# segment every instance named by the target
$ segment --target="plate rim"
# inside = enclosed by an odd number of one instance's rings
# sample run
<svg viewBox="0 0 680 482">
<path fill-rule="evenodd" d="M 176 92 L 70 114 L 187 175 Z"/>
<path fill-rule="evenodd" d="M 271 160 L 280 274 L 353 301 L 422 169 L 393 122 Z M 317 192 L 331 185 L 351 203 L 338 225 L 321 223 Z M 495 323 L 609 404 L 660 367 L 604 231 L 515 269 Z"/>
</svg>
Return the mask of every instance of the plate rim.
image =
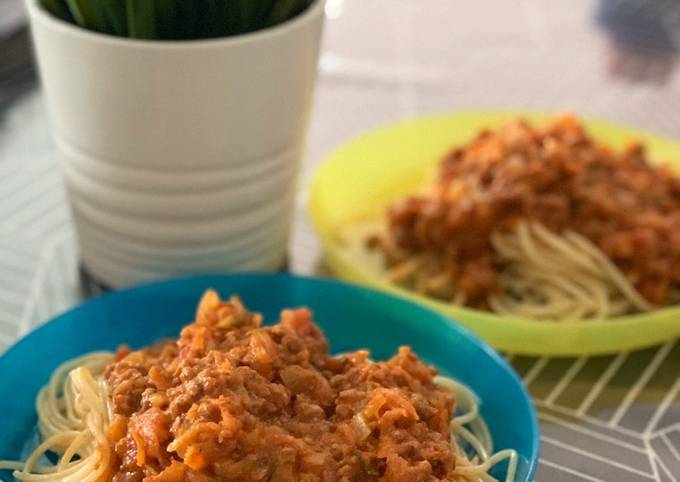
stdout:
<svg viewBox="0 0 680 482">
<path fill-rule="evenodd" d="M 9 359 L 30 347 L 32 338 L 40 332 L 63 322 L 77 312 L 85 310 L 94 305 L 112 303 L 117 299 L 126 297 L 131 292 L 162 289 L 164 286 L 179 285 L 218 279 L 227 280 L 248 280 L 255 281 L 264 279 L 286 283 L 292 281 L 333 287 L 333 289 L 347 290 L 356 294 L 362 293 L 399 305 L 408 305 L 430 317 L 442 320 L 444 326 L 451 330 L 466 343 L 475 345 L 500 368 L 503 373 L 518 387 L 530 419 L 532 433 L 536 436 L 531 439 L 530 456 L 527 466 L 526 481 L 532 480 L 539 464 L 541 448 L 540 437 L 541 431 L 536 407 L 529 392 L 512 366 L 484 340 L 462 325 L 451 320 L 435 310 L 403 298 L 380 290 L 341 280 L 318 276 L 309 276 L 286 273 L 249 273 L 213 274 L 191 275 L 143 283 L 120 290 L 102 293 L 90 299 L 82 301 L 69 309 L 53 317 L 26 333 L 7 348 L 0 356 L 0 366 L 9 363 Z M 411 321 L 404 319 L 404 323 L 411 325 Z M 211 284 L 206 282 L 206 287 Z"/>
<path fill-rule="evenodd" d="M 389 137 L 394 131 L 417 128 L 428 123 L 443 122 L 469 122 L 465 118 L 475 118 L 475 130 L 510 119 L 520 117 L 538 120 L 554 118 L 559 112 L 532 110 L 510 110 L 463 110 L 419 116 L 386 123 L 347 139 L 328 153 L 317 166 L 311 178 L 307 192 L 306 209 L 316 234 L 322 245 L 324 255 L 333 274 L 339 278 L 390 293 L 428 307 L 451 319 L 455 320 L 498 349 L 517 354 L 561 356 L 601 355 L 655 346 L 680 336 L 680 323 L 674 323 L 674 318 L 680 318 L 680 305 L 659 308 L 649 313 L 641 313 L 608 319 L 583 322 L 575 321 L 553 322 L 546 320 L 534 320 L 524 317 L 497 314 L 493 312 L 455 306 L 438 300 L 420 295 L 389 282 L 370 270 L 361 268 L 345 254 L 333 231 L 337 228 L 326 220 L 322 207 L 323 191 L 321 187 L 327 170 L 342 162 L 346 151 L 381 137 Z M 576 341 L 580 338 L 591 338 L 590 332 L 609 331 L 614 323 L 621 331 L 640 331 L 651 323 L 668 326 L 673 334 L 656 337 L 649 333 L 650 341 L 631 339 L 626 343 L 577 349 L 558 343 L 537 344 L 533 347 L 522 347 L 489 333 L 491 329 L 481 333 L 479 329 L 481 324 L 510 324 L 518 331 L 523 330 L 540 331 L 545 337 L 561 333 L 578 332 L 582 335 L 567 337 Z M 625 131 L 640 138 L 650 139 L 659 144 L 680 150 L 680 141 L 626 124 L 589 116 L 577 116 L 586 126 Z M 680 158 L 667 162 L 680 171 Z"/>
</svg>

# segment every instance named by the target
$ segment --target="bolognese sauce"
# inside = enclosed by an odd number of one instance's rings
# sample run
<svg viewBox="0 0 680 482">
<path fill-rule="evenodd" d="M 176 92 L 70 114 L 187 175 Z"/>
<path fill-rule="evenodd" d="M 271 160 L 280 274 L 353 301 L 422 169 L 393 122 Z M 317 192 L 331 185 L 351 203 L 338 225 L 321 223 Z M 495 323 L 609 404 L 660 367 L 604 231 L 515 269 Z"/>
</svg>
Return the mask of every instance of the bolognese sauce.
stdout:
<svg viewBox="0 0 680 482">
<path fill-rule="evenodd" d="M 104 374 L 114 413 L 107 432 L 114 445 L 117 462 L 114 482 L 303 481 L 389 481 L 410 482 L 446 480 L 455 466 L 455 450 L 450 441 L 450 423 L 454 408 L 452 393 L 433 384 L 435 370 L 424 365 L 408 347 L 402 347 L 396 356 L 385 362 L 372 362 L 366 350 L 330 357 L 328 343 L 306 309 L 284 310 L 277 325 L 261 326 L 261 316 L 247 311 L 236 297 L 229 302 L 221 301 L 215 292 L 209 290 L 200 303 L 195 322 L 184 328 L 178 341 L 168 341 L 140 351 L 121 349 Z"/>
<path fill-rule="evenodd" d="M 539 222 L 554 233 L 572 231 L 590 240 L 616 265 L 635 288 L 652 304 L 661 305 L 669 303 L 672 291 L 680 286 L 680 179 L 669 168 L 653 166 L 648 160 L 642 143 L 632 143 L 621 150 L 614 150 L 594 140 L 574 117 L 566 115 L 541 127 L 535 127 L 522 120 L 511 122 L 494 131 L 484 129 L 467 145 L 452 150 L 442 159 L 437 179 L 427 193 L 400 199 L 389 208 L 387 237 L 373 237 L 369 244 L 382 250 L 389 265 L 427 253 L 439 266 L 436 271 L 452 283 L 439 283 L 442 297 L 451 296 L 450 288 L 461 294 L 465 305 L 487 308 L 489 298 L 499 293 L 502 266 L 496 258 L 492 244 L 492 233 L 512 231 L 522 220 Z"/>
</svg>

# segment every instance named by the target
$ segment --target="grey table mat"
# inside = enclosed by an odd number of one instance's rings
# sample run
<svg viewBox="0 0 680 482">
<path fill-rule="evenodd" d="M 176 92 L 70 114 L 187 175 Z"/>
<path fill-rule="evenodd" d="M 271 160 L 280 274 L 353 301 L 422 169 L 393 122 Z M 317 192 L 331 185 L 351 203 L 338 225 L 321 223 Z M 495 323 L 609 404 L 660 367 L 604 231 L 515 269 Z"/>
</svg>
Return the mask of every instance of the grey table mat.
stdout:
<svg viewBox="0 0 680 482">
<path fill-rule="evenodd" d="M 329 0 L 327 10 L 329 17 L 321 64 L 321 73 L 302 178 L 303 187 L 324 155 L 334 146 L 363 131 L 391 121 L 420 114 L 475 109 L 571 110 L 580 114 L 616 120 L 674 137 L 680 136 L 680 76 L 677 72 L 621 77 L 612 76 L 612 34 L 596 22 L 594 13 L 604 5 L 587 0 L 529 0 L 510 2 L 503 0 Z M 531 391 L 540 415 L 542 432 L 542 454 L 537 482 L 612 481 L 680 481 L 680 345 L 672 341 L 662 346 L 636 352 L 592 358 L 558 359 L 507 356 Z M 0 351 L 31 329 L 77 303 L 80 297 L 75 240 L 58 163 L 51 143 L 41 95 L 34 88 L 4 111 L 0 128 Z M 291 271 L 304 274 L 320 272 L 320 249 L 303 210 L 304 191 L 297 210 L 291 244 Z M 32 72 L 16 53 L 26 45 L 19 40 L 12 48 L 0 42 L 0 73 L 8 57 L 19 66 L 12 81 L 0 82 L 0 108 L 32 85 Z M 667 24 L 677 12 L 668 6 Z M 654 63 L 637 67 L 641 70 L 659 68 Z"/>
</svg>

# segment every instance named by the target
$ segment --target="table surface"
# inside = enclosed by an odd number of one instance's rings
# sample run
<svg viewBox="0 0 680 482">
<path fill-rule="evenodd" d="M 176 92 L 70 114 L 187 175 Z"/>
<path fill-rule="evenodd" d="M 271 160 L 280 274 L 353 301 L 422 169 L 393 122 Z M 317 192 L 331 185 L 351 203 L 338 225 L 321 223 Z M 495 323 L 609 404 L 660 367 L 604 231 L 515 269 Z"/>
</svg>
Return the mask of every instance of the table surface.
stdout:
<svg viewBox="0 0 680 482">
<path fill-rule="evenodd" d="M 680 137 L 680 79 L 674 54 L 680 42 L 680 1 L 573 0 L 455 0 L 327 0 L 328 21 L 301 185 L 305 186 L 314 167 L 336 145 L 361 132 L 385 123 L 420 114 L 477 109 L 565 110 L 618 121 L 670 136 Z M 542 455 L 537 482 L 607 481 L 680 481 L 680 344 L 673 341 L 662 346 L 632 353 L 578 359 L 557 359 L 508 356 L 533 395 L 542 424 Z M 12 30 L 12 35 L 0 33 L 0 143 L 0 351 L 29 330 L 81 300 L 75 241 L 61 174 L 50 138 L 41 95 L 35 84 L 32 65 L 26 54 L 26 33 Z M 291 271 L 304 274 L 318 273 L 322 266 L 319 247 L 303 210 L 304 191 L 300 196 L 291 243 Z M 15 0 L 0 0 L 3 21 L 21 24 Z M 635 22 L 624 30 L 635 35 L 621 35 L 620 22 Z M 638 10 L 629 16 L 633 3 Z"/>
</svg>

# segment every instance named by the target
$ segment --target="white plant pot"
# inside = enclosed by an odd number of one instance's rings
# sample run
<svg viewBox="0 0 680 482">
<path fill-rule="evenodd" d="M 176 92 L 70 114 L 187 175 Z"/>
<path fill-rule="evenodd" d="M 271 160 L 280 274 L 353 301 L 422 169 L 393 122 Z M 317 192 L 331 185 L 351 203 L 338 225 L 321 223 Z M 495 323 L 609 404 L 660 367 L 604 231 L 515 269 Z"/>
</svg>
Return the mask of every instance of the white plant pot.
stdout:
<svg viewBox="0 0 680 482">
<path fill-rule="evenodd" d="M 26 0 L 37 57 L 56 144 L 63 160 L 85 267 L 100 281 L 118 287 L 173 274 L 242 270 L 267 271 L 279 269 L 284 261 L 296 181 L 316 79 L 320 39 L 324 20 L 324 0 L 318 0 L 306 11 L 282 25 L 244 35 L 219 39 L 184 41 L 151 41 L 126 39 L 88 31 L 53 18 L 32 0 Z M 240 254 L 231 250 L 257 231 L 274 233 L 275 239 L 260 237 Z M 152 254 L 172 252 L 180 242 L 183 255 L 176 259 Z M 107 249 L 93 241 L 105 233 Z M 137 249 L 128 249 L 132 241 Z"/>
</svg>

